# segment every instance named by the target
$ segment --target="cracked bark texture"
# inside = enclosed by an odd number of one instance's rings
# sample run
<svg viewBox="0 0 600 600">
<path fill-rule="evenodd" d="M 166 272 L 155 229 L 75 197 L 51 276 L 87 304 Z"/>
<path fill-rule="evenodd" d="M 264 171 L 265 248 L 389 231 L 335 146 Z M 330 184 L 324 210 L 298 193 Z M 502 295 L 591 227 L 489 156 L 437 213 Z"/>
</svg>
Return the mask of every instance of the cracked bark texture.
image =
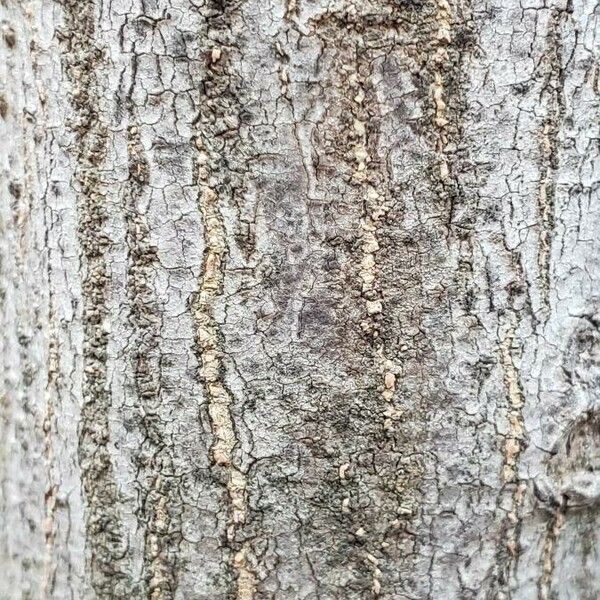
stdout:
<svg viewBox="0 0 600 600">
<path fill-rule="evenodd" d="M 293 600 L 363 599 L 594 600 L 600 597 L 600 148 L 600 49 L 598 4 L 588 0 L 56 0 L 0 1 L 0 298 L 2 378 L 0 382 L 0 599 Z"/>
</svg>

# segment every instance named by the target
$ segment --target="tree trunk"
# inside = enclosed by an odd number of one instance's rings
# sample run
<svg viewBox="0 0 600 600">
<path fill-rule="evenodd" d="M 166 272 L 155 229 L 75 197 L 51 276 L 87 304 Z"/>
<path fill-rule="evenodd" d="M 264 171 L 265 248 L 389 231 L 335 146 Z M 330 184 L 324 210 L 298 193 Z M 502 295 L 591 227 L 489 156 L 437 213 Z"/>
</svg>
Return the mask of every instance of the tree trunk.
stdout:
<svg viewBox="0 0 600 600">
<path fill-rule="evenodd" d="M 590 0 L 503 1 L 463 0 L 113 0 L 2 0 L 0 22 L 0 297 L 2 310 L 0 599 L 226 600 L 433 599 L 595 600 L 600 597 L 600 260 L 600 43 L 597 5 Z"/>
</svg>

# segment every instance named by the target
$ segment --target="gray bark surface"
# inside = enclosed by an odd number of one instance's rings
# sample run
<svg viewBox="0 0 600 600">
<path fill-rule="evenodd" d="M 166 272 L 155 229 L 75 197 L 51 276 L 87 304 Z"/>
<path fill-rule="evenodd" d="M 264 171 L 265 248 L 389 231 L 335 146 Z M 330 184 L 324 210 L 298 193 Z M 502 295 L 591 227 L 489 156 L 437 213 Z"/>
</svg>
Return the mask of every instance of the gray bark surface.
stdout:
<svg viewBox="0 0 600 600">
<path fill-rule="evenodd" d="M 600 148 L 600 37 L 598 4 L 590 0 L 40 0 L 0 2 L 0 412 L 0 599 L 296 600 L 362 599 L 595 600 L 600 597 Z"/>
</svg>

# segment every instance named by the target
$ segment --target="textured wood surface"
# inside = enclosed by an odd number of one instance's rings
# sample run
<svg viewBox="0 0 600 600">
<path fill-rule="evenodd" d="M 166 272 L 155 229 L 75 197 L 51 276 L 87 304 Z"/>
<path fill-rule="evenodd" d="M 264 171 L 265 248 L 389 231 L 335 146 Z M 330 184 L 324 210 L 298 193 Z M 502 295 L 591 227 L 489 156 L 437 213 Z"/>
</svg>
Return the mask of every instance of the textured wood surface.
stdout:
<svg viewBox="0 0 600 600">
<path fill-rule="evenodd" d="M 0 4 L 0 474 L 0 599 L 365 600 L 595 600 L 600 597 L 600 197 L 600 37 L 598 4 L 588 0 L 226 0 L 4 0 Z"/>
</svg>

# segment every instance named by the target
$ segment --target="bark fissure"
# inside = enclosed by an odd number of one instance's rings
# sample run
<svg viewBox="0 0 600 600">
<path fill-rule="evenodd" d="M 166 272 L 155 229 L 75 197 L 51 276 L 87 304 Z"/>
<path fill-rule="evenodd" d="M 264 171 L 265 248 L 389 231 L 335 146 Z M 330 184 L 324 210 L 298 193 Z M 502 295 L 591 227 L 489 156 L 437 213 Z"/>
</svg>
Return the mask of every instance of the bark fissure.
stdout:
<svg viewBox="0 0 600 600">
<path fill-rule="evenodd" d="M 204 217 L 206 247 L 204 264 L 198 297 L 194 304 L 194 311 L 201 364 L 201 376 L 208 399 L 208 409 L 215 439 L 211 452 L 215 464 L 226 469 L 226 484 L 229 501 L 229 524 L 227 528 L 227 542 L 235 546 L 237 529 L 245 522 L 247 509 L 246 500 L 246 476 L 234 462 L 234 450 L 237 443 L 237 439 L 231 413 L 232 396 L 223 380 L 222 345 L 218 325 L 212 313 L 211 302 L 222 293 L 225 253 L 226 249 L 224 231 L 218 207 L 218 196 L 207 185 L 202 191 L 200 202 L 200 209 Z M 240 600 L 249 600 L 253 598 L 255 583 L 254 575 L 248 564 L 246 544 L 242 544 L 240 548 L 235 550 L 233 558 L 233 566 L 236 577 L 236 597 Z"/>
<path fill-rule="evenodd" d="M 213 17 L 207 21 L 217 38 L 206 47 L 207 61 L 207 72 L 204 84 L 204 104 L 197 118 L 196 156 L 199 191 L 198 207 L 202 217 L 203 227 L 204 253 L 198 291 L 193 303 L 193 311 L 200 366 L 200 376 L 208 403 L 207 408 L 214 438 L 210 451 L 215 467 L 224 473 L 228 501 L 227 514 L 226 542 L 231 549 L 230 564 L 235 580 L 235 597 L 239 600 L 253 600 L 257 579 L 249 561 L 249 542 L 240 538 L 240 531 L 247 519 L 247 476 L 240 466 L 235 455 L 239 442 L 233 418 L 234 397 L 225 380 L 224 339 L 215 312 L 219 301 L 223 299 L 228 253 L 228 240 L 220 205 L 225 194 L 228 198 L 232 193 L 232 184 L 227 171 L 232 146 L 235 142 L 239 105 L 231 89 L 240 85 L 230 67 L 235 43 L 231 36 L 229 21 L 235 13 L 235 5 L 221 11 L 218 7 Z"/>
<path fill-rule="evenodd" d="M 559 162 L 561 121 L 564 117 L 565 110 L 564 99 L 564 64 L 562 30 L 572 11 L 569 0 L 567 0 L 567 5 L 564 9 L 552 8 L 547 39 L 547 53 L 545 59 L 544 85 L 542 91 L 542 96 L 547 102 L 547 114 L 544 120 L 540 142 L 541 164 L 541 178 L 538 195 L 538 207 L 540 222 L 538 261 L 540 276 L 540 292 L 543 310 L 546 318 L 550 309 L 551 265 L 552 243 L 554 236 L 555 219 L 556 177 Z"/>
<path fill-rule="evenodd" d="M 105 159 L 108 131 L 96 99 L 101 92 L 96 71 L 102 60 L 102 50 L 98 47 L 94 36 L 96 29 L 96 6 L 90 2 L 81 7 L 78 3 L 64 2 L 64 29 L 59 33 L 64 45 L 64 69 L 72 88 L 72 103 L 75 115 L 71 127 L 74 133 L 75 178 L 78 186 L 78 233 L 81 250 L 82 288 L 84 300 L 82 315 L 84 332 L 83 353 L 83 383 L 80 432 L 78 454 L 82 475 L 82 484 L 87 504 L 86 526 L 88 534 L 87 542 L 90 554 L 92 586 L 100 597 L 126 598 L 132 594 L 131 581 L 127 566 L 127 546 L 119 514 L 119 496 L 108 446 L 110 441 L 108 414 L 111 402 L 106 369 L 109 317 L 107 301 L 111 283 L 106 254 L 110 241 L 105 232 L 108 207 L 100 173 Z"/>
<path fill-rule="evenodd" d="M 174 470 L 171 439 L 159 412 L 164 384 L 161 374 L 163 357 L 160 351 L 161 319 L 161 308 L 155 292 L 155 275 L 157 264 L 156 248 L 151 243 L 149 229 L 143 207 L 147 200 L 144 188 L 148 182 L 148 164 L 141 144 L 138 127 L 132 123 L 128 128 L 129 184 L 126 193 L 128 201 L 126 206 L 127 244 L 129 253 L 128 292 L 131 307 L 130 322 L 133 328 L 133 334 L 129 346 L 132 355 L 137 401 L 142 412 L 141 423 L 143 434 L 143 441 L 137 457 L 138 464 L 137 477 L 140 490 L 139 519 L 145 530 L 143 573 L 148 591 L 148 597 L 154 600 L 174 598 L 177 585 L 177 555 L 180 538 L 178 480 Z M 134 117 L 134 111 L 130 106 L 130 117 Z"/>
</svg>

